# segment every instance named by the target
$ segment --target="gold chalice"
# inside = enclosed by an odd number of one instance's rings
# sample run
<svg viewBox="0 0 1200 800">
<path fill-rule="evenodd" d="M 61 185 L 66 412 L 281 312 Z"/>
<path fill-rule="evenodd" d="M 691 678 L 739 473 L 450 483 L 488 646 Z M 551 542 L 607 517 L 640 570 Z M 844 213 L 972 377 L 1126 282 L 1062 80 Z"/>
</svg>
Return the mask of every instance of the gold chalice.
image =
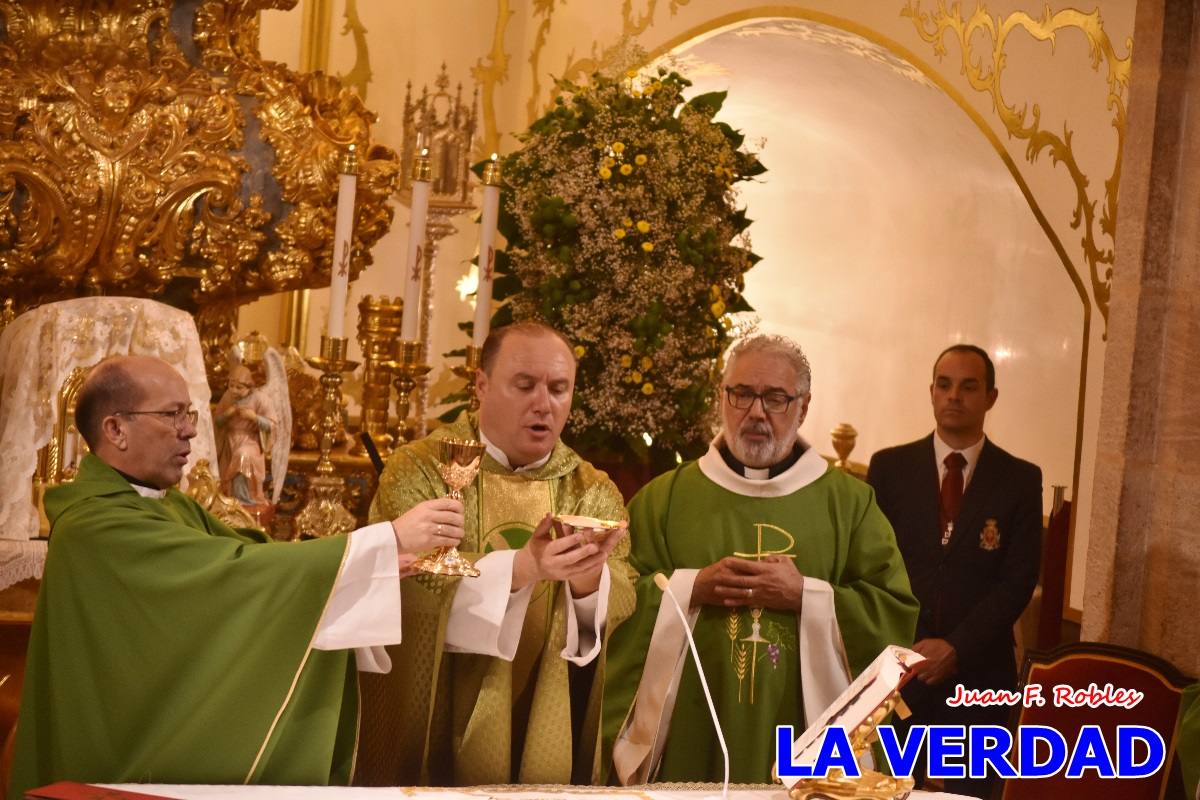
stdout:
<svg viewBox="0 0 1200 800">
<path fill-rule="evenodd" d="M 462 490 L 473 481 L 478 471 L 485 448 L 481 442 L 470 440 L 446 439 L 440 442 L 441 467 L 440 472 L 450 491 L 448 496 L 459 501 L 463 499 Z M 453 546 L 442 547 L 414 562 L 413 567 L 418 570 L 437 575 L 464 577 L 477 577 L 481 572 Z"/>
<path fill-rule="evenodd" d="M 584 543 L 602 543 L 609 535 L 627 528 L 627 523 L 623 521 L 605 520 L 591 517 L 574 515 L 559 515 L 553 518 L 561 525 L 563 535 L 575 533 L 583 534 Z"/>
</svg>

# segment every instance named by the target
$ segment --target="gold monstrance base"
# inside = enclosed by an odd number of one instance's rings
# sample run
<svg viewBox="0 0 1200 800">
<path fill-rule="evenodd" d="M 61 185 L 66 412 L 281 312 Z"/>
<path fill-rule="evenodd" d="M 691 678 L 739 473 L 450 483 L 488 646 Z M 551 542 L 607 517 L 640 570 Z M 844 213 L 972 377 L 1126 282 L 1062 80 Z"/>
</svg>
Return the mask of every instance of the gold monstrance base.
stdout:
<svg viewBox="0 0 1200 800">
<path fill-rule="evenodd" d="M 441 474 L 450 490 L 449 497 L 462 501 L 462 490 L 473 481 L 478 471 L 485 447 L 481 442 L 470 440 L 444 439 L 440 442 Z M 468 577 L 478 577 L 481 573 L 474 565 L 460 554 L 456 547 L 442 547 L 413 563 L 413 568 L 423 572 L 445 576 Z"/>
</svg>

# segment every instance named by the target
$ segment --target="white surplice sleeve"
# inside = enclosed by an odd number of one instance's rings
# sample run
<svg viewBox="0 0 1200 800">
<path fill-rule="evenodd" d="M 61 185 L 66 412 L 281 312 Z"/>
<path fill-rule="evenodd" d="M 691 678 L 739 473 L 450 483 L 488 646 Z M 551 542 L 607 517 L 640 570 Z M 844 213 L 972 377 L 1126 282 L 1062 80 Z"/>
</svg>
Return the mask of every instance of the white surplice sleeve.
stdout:
<svg viewBox="0 0 1200 800">
<path fill-rule="evenodd" d="M 313 648 L 320 650 L 355 649 L 359 671 L 387 673 L 391 669 L 391 660 L 382 646 L 401 642 L 401 616 L 400 561 L 392 522 L 381 522 L 356 530 L 350 534 L 345 558 L 313 640 Z"/>
<path fill-rule="evenodd" d="M 598 590 L 582 598 L 575 598 L 571 592 L 569 581 L 566 586 L 568 600 L 567 615 L 566 644 L 560 655 L 565 659 L 579 666 L 584 666 L 596 658 L 600 651 L 607 612 L 607 604 L 611 583 L 609 568 L 606 563 L 602 568 Z"/>
<path fill-rule="evenodd" d="M 477 577 L 460 579 L 452 604 L 446 630 L 444 648 L 447 652 L 474 653 L 493 656 L 510 661 L 514 658 L 534 584 L 529 585 L 516 592 L 511 592 L 513 563 L 517 550 L 499 550 L 485 555 L 474 563 L 481 574 Z"/>
</svg>

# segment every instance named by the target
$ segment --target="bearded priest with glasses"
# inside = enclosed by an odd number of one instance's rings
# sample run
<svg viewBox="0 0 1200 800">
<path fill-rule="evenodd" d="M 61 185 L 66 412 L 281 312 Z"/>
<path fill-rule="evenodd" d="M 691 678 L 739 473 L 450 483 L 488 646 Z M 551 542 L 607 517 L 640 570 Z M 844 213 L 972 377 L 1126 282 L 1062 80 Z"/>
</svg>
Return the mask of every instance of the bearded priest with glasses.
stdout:
<svg viewBox="0 0 1200 800">
<path fill-rule="evenodd" d="M 722 429 L 705 455 L 653 480 L 630 503 L 631 564 L 638 572 L 636 614 L 612 634 L 604 703 L 604 746 L 612 749 L 611 781 L 625 785 L 652 782 L 721 781 L 725 766 L 694 664 L 682 655 L 687 646 L 678 615 L 652 581 L 661 572 L 688 615 L 730 751 L 731 782 L 769 783 L 775 758 L 775 727 L 786 724 L 803 731 L 888 644 L 912 645 L 918 609 L 892 529 L 867 484 L 834 468 L 798 435 L 810 401 L 810 368 L 799 346 L 784 337 L 758 335 L 740 342 L 729 354 L 720 392 Z"/>
</svg>

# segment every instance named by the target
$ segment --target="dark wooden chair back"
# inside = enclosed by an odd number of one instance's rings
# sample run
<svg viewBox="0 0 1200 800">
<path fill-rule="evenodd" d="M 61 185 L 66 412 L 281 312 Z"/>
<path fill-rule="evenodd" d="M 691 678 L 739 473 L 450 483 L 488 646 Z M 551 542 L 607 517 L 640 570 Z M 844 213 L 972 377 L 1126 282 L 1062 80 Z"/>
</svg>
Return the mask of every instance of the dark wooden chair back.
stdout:
<svg viewBox="0 0 1200 800">
<path fill-rule="evenodd" d="M 1137 650 L 1090 641 L 1064 645 L 1049 651 L 1028 651 L 1021 672 L 1021 691 L 1028 684 L 1041 684 L 1045 706 L 1015 707 L 1010 726 L 1016 740 L 1018 725 L 1046 725 L 1061 731 L 1071 749 L 1084 725 L 1099 725 L 1109 752 L 1115 761 L 1118 725 L 1146 725 L 1161 734 L 1166 745 L 1166 766 L 1156 774 L 1144 779 L 1103 779 L 1093 770 L 1085 770 L 1082 778 L 1068 779 L 1063 773 L 1043 779 L 1011 779 L 998 785 L 993 800 L 1059 800 L 1063 798 L 1120 798 L 1124 800 L 1157 800 L 1182 798 L 1183 786 L 1175 751 L 1178 718 L 1183 690 L 1196 680 L 1185 676 L 1165 660 Z M 1141 691 L 1145 697 L 1133 709 L 1118 706 L 1076 707 L 1056 705 L 1053 691 L 1058 684 L 1086 690 L 1091 684 Z M 1015 764 L 1019 755 L 1015 741 L 1012 759 Z"/>
</svg>

